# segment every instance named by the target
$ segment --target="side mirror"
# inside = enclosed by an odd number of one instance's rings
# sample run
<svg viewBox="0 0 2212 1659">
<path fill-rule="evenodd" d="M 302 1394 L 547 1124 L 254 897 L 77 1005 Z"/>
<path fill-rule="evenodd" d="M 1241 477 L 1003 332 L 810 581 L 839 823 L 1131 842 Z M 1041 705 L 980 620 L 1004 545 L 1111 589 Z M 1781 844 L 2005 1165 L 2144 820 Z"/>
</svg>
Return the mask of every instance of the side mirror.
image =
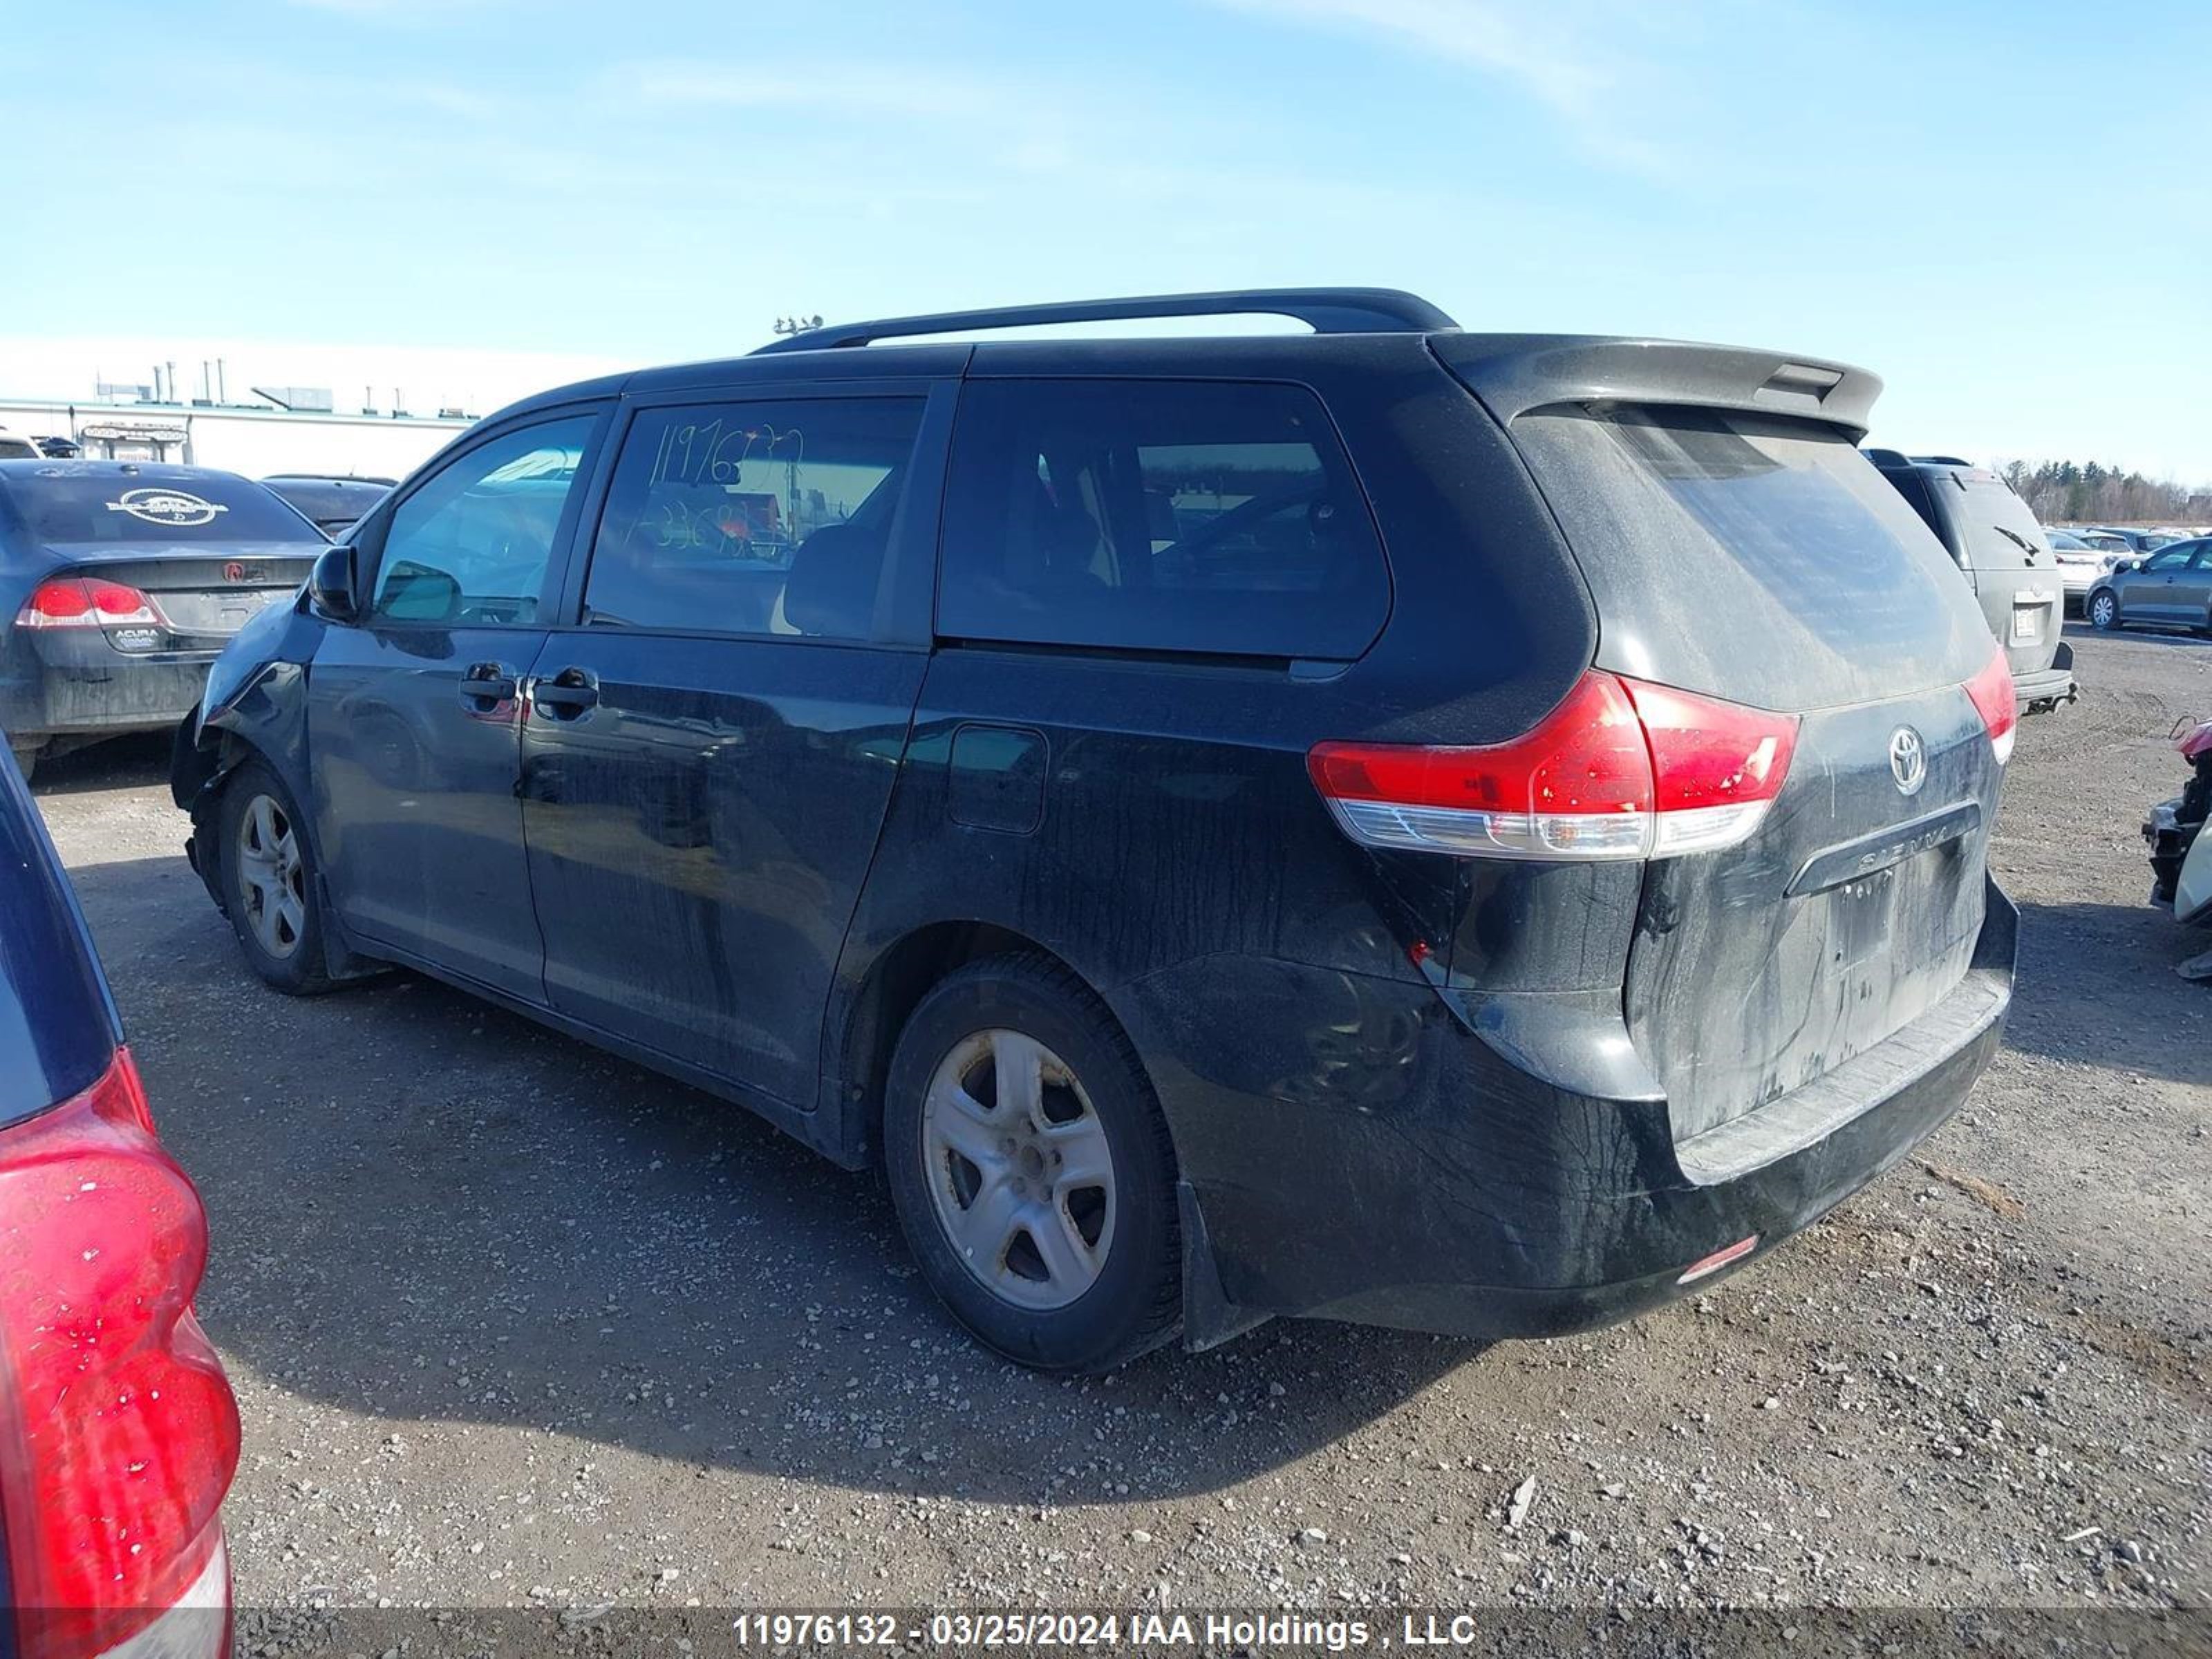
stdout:
<svg viewBox="0 0 2212 1659">
<path fill-rule="evenodd" d="M 350 623 L 358 615 L 359 605 L 356 582 L 354 548 L 342 542 L 327 549 L 317 557 L 307 583 L 309 599 L 315 611 L 326 620 Z"/>
</svg>

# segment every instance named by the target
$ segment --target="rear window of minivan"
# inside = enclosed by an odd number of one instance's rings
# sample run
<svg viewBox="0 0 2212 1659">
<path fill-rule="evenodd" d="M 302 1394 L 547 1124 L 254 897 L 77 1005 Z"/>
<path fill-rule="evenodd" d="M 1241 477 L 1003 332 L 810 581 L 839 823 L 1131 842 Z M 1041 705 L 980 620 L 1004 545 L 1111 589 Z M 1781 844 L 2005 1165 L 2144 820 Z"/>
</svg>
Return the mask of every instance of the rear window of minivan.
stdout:
<svg viewBox="0 0 2212 1659">
<path fill-rule="evenodd" d="M 1996 474 L 1978 471 L 1953 471 L 1929 477 L 1930 487 L 1942 500 L 1956 526 L 1970 566 L 1978 569 L 2019 568 L 2034 554 L 2046 553 L 2042 529 L 2028 506 Z"/>
<path fill-rule="evenodd" d="M 981 641 L 1285 659 L 1356 659 L 1375 639 L 1389 611 L 1389 580 L 1368 507 L 1324 410 L 1310 391 L 1286 385 L 1183 381 L 979 380 L 962 391 L 946 501 L 937 618 L 939 635 Z"/>
<path fill-rule="evenodd" d="M 1969 590 L 1935 536 L 1904 499 L 1839 432 L 1812 423 L 1730 410 L 1622 405 L 1546 408 L 1515 420 L 1510 430 L 1558 516 L 1599 605 L 1601 663 L 1620 672 L 1765 708 L 1802 710 L 1927 690 L 1968 678 L 1990 656 L 1990 637 Z"/>
</svg>

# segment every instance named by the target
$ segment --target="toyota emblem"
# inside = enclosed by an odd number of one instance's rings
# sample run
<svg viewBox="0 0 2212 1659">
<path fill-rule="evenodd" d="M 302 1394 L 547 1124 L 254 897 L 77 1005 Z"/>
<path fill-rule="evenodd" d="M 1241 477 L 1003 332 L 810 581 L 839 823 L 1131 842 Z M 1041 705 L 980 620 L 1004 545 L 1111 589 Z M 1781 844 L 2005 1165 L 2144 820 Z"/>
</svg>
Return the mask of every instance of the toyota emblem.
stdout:
<svg viewBox="0 0 2212 1659">
<path fill-rule="evenodd" d="M 1909 797 L 1917 793 L 1924 784 L 1927 767 L 1924 743 L 1921 734 L 1912 727 L 1905 726 L 1898 728 L 1892 733 L 1888 747 L 1889 763 L 1896 783 L 1901 793 Z"/>
</svg>

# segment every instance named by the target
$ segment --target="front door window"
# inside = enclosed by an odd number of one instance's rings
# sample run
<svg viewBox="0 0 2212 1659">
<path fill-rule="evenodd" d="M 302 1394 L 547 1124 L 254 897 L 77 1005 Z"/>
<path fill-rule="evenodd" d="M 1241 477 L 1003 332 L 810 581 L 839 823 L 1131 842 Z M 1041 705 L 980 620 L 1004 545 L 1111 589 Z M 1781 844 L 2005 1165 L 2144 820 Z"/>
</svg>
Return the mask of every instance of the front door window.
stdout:
<svg viewBox="0 0 2212 1659">
<path fill-rule="evenodd" d="M 449 626 L 528 626 L 539 623 L 546 571 L 563 509 L 574 483 L 595 416 L 576 416 L 511 431 L 465 453 L 410 495 L 395 510 L 384 540 L 370 615 L 377 620 Z"/>
</svg>

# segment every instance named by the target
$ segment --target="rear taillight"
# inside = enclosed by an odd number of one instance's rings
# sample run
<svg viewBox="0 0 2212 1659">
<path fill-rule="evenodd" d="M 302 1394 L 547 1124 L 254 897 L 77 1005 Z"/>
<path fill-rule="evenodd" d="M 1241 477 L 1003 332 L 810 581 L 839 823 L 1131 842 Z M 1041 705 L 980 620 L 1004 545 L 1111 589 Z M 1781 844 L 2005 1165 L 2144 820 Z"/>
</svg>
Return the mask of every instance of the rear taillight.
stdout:
<svg viewBox="0 0 2212 1659">
<path fill-rule="evenodd" d="M 46 580 L 34 590 L 16 617 L 16 626 L 26 628 L 131 627 L 165 626 L 164 619 L 152 599 L 139 589 L 98 578 L 64 578 Z"/>
<path fill-rule="evenodd" d="M 209 1638 L 208 1653 L 221 1651 L 220 1620 L 178 1620 L 170 1610 L 205 1604 L 226 1580 L 218 1508 L 237 1465 L 240 1425 L 228 1383 L 190 1309 L 208 1249 L 204 1212 L 190 1182 L 155 1139 L 128 1050 L 119 1050 L 109 1072 L 91 1090 L 0 1135 L 0 1510 L 21 1659 L 84 1659 L 165 1628 Z"/>
<path fill-rule="evenodd" d="M 1309 773 L 1342 828 L 1355 840 L 1372 847 L 1510 858 L 1553 860 L 1640 859 L 1715 849 L 1740 842 L 1753 831 L 1784 783 L 1796 736 L 1798 720 L 1591 670 L 1533 731 L 1508 743 L 1475 747 L 1323 743 L 1309 753 Z"/>
<path fill-rule="evenodd" d="M 1965 690 L 1984 720 L 1998 764 L 2005 764 L 2013 750 L 2018 720 L 2014 680 L 2001 647 L 1984 668 L 1966 684 Z"/>
</svg>

